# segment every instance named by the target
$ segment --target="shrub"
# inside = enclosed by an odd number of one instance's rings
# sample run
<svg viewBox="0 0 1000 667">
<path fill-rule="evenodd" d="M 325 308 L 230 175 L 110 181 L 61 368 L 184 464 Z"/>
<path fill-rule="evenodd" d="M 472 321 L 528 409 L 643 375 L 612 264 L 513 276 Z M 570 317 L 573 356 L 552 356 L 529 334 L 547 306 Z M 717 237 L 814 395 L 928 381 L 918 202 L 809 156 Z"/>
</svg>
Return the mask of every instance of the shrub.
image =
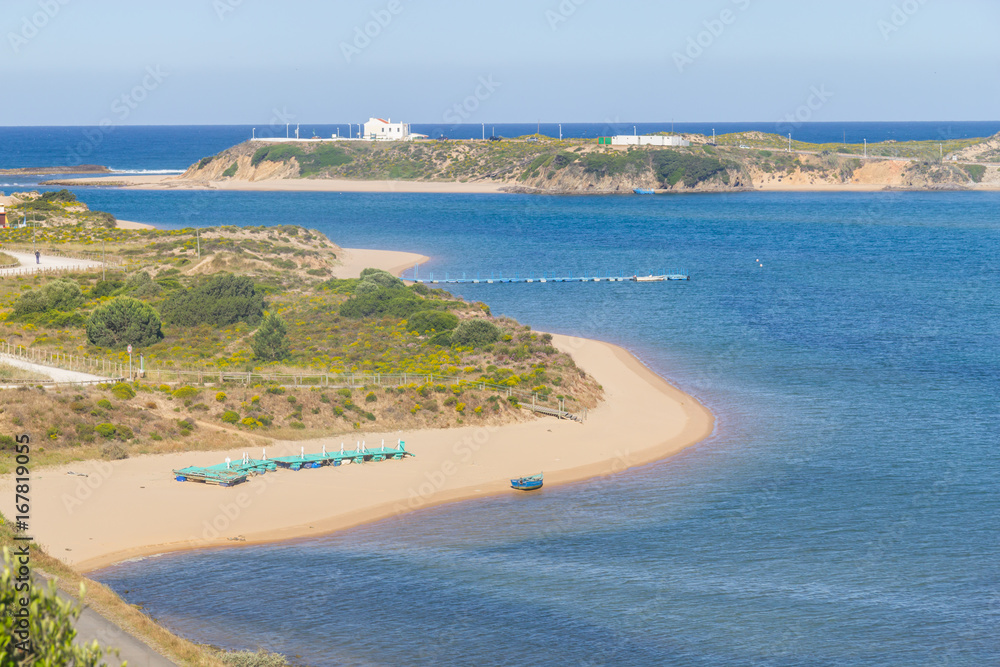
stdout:
<svg viewBox="0 0 1000 667">
<path fill-rule="evenodd" d="M 240 420 L 240 414 L 234 411 L 228 410 L 222 413 L 221 418 L 223 422 L 231 424 L 237 424 Z"/>
<path fill-rule="evenodd" d="M 183 386 L 173 391 L 171 395 L 175 398 L 182 399 L 194 398 L 200 394 L 200 390 L 190 386 Z"/>
<path fill-rule="evenodd" d="M 361 271 L 360 276 L 361 282 L 370 282 L 375 284 L 380 287 L 387 288 L 402 287 L 403 283 L 400 279 L 388 272 L 380 269 L 372 268 L 367 268 Z"/>
<path fill-rule="evenodd" d="M 459 320 L 455 314 L 443 311 L 429 310 L 419 311 L 408 317 L 407 328 L 412 331 L 416 331 L 421 334 L 426 334 L 432 332 L 445 332 L 456 328 L 458 324 Z"/>
<path fill-rule="evenodd" d="M 229 178 L 235 175 L 237 171 L 238 167 L 238 163 L 234 162 L 231 166 L 226 169 L 222 174 L 222 177 Z"/>
<path fill-rule="evenodd" d="M 106 438 L 114 436 L 116 430 L 115 426 L 109 423 L 102 423 L 95 426 L 94 429 L 96 433 Z"/>
<path fill-rule="evenodd" d="M 57 427 L 53 426 L 48 428 L 46 432 L 46 437 L 52 440 L 56 440 L 62 434 L 61 430 Z"/>
<path fill-rule="evenodd" d="M 375 393 L 372 391 L 373 392 L 369 392 L 366 396 L 365 401 L 369 403 L 377 401 L 377 397 Z"/>
<path fill-rule="evenodd" d="M 76 282 L 67 278 L 62 278 L 46 284 L 38 290 L 30 290 L 21 295 L 15 303 L 13 315 L 16 319 L 32 313 L 54 310 L 65 312 L 73 311 L 84 302 L 83 292 Z"/>
<path fill-rule="evenodd" d="M 493 323 L 486 320 L 477 318 L 465 321 L 458 325 L 450 337 L 455 345 L 475 348 L 496 342 L 501 337 L 501 329 Z"/>
<path fill-rule="evenodd" d="M 119 280 L 112 279 L 98 281 L 96 285 L 90 290 L 90 298 L 95 299 L 111 295 L 123 287 L 124 283 Z"/>
<path fill-rule="evenodd" d="M 227 400 L 227 396 L 223 391 L 222 393 L 221 391 L 216 394 L 215 399 L 218 402 L 223 402 Z"/>
<path fill-rule="evenodd" d="M 372 291 L 358 294 L 342 303 L 339 309 L 340 316 L 357 319 L 367 317 L 384 317 L 407 318 L 419 311 L 433 309 L 445 309 L 445 303 L 425 300 L 411 291 L 401 287 L 389 288 L 381 287 Z"/>
<path fill-rule="evenodd" d="M 112 409 L 112 403 L 106 399 L 102 399 L 97 402 L 97 406 L 102 408 L 108 410 Z"/>
<path fill-rule="evenodd" d="M 122 382 L 114 384 L 111 390 L 112 395 L 119 400 L 128 400 L 136 396 L 136 392 L 129 384 Z"/>
<path fill-rule="evenodd" d="M 301 430 L 305 429 L 305 425 L 301 422 L 297 421 L 292 421 L 290 424 L 291 428 L 299 430 Z"/>
<path fill-rule="evenodd" d="M 14 451 L 16 446 L 16 442 L 12 436 L 6 435 L 0 435 L 0 451 Z"/>
<path fill-rule="evenodd" d="M 89 342 L 100 347 L 119 348 L 127 345 L 146 346 L 154 344 L 162 338 L 160 317 L 152 307 L 131 297 L 116 297 L 110 302 L 95 309 L 88 320 L 86 329 Z"/>
<path fill-rule="evenodd" d="M 102 457 L 111 460 L 118 460 L 127 459 L 129 456 L 128 451 L 126 446 L 117 442 L 113 442 L 105 445 L 101 448 Z"/>
<path fill-rule="evenodd" d="M 458 402 L 455 408 L 457 412 L 462 413 L 464 412 L 466 408 L 466 404 L 463 402 Z"/>
<path fill-rule="evenodd" d="M 249 651 L 221 652 L 217 656 L 220 662 L 230 667 L 285 667 L 289 664 L 285 656 L 281 654 L 272 653 L 263 649 L 257 652 Z"/>
<path fill-rule="evenodd" d="M 276 361 L 284 359 L 291 355 L 287 336 L 287 328 L 283 319 L 279 316 L 267 313 L 251 340 L 251 348 L 256 358 L 266 361 Z"/>
<path fill-rule="evenodd" d="M 343 387 L 337 390 L 337 394 L 345 398 L 350 398 L 352 394 L 350 388 Z"/>
<path fill-rule="evenodd" d="M 0 648 L 3 665 L 74 665 L 86 666 L 103 664 L 103 651 L 95 641 L 88 644 L 79 641 L 75 625 L 82 609 L 84 589 L 81 584 L 79 602 L 60 598 L 54 579 L 46 584 L 39 580 L 24 590 L 18 580 L 19 563 L 7 547 L 3 546 L 3 566 L 0 570 L 0 607 L 5 611 L 0 617 Z M 20 651 L 16 644 L 18 630 L 30 638 L 31 653 Z M 14 615 L 22 600 L 26 601 L 26 617 L 19 617 Z"/>
<path fill-rule="evenodd" d="M 139 298 L 144 298 L 158 295 L 161 290 L 160 285 L 154 282 L 148 273 L 144 271 L 139 271 L 128 278 L 121 291 L 125 294 Z"/>
<path fill-rule="evenodd" d="M 201 324 L 209 324 L 215 326 L 224 326 L 240 322 L 245 322 L 252 325 L 260 321 L 264 311 L 263 295 L 257 291 L 252 279 L 248 277 L 223 274 L 211 278 L 190 290 L 174 292 L 164 303 L 162 307 L 164 318 L 167 322 L 184 326 L 195 326 Z"/>
<path fill-rule="evenodd" d="M 135 437 L 133 431 L 129 426 L 125 425 L 117 425 L 116 428 L 116 435 L 119 439 L 123 440 L 127 440 L 131 439 Z"/>
<path fill-rule="evenodd" d="M 245 427 L 252 429 L 258 428 L 262 426 L 262 423 L 254 418 L 249 416 L 243 419 L 239 422 Z"/>
</svg>

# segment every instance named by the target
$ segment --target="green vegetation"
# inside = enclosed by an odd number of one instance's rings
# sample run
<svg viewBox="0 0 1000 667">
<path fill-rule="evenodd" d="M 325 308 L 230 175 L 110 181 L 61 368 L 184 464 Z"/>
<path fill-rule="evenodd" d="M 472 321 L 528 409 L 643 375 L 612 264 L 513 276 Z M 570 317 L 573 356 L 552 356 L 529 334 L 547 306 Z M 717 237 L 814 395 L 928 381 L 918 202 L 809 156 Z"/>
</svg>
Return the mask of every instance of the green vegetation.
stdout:
<svg viewBox="0 0 1000 667">
<path fill-rule="evenodd" d="M 235 162 L 222 173 L 222 177 L 226 178 L 230 178 L 234 176 L 237 172 L 238 168 L 238 164 Z"/>
<path fill-rule="evenodd" d="M 85 589 L 81 583 L 78 602 L 60 599 L 54 581 L 44 585 L 38 580 L 25 591 L 20 589 L 17 578 L 21 565 L 5 545 L 3 551 L 3 569 L 0 573 L 0 607 L 4 612 L 0 617 L 0 662 L 4 665 L 74 665 L 78 667 L 94 667 L 104 663 L 102 659 L 106 652 L 95 642 L 78 645 L 74 642 L 77 636 L 74 625 L 82 610 Z M 31 651 L 25 651 L 29 643 Z M 21 600 L 28 602 L 22 607 Z M 19 615 L 22 608 L 25 616 Z M 22 619 L 26 625 L 20 626 Z M 25 645 L 19 643 L 27 640 Z"/>
<path fill-rule="evenodd" d="M 968 174 L 971 180 L 976 183 L 981 183 L 986 173 L 986 166 L 970 164 L 968 165 L 962 165 L 962 167 Z"/>
<path fill-rule="evenodd" d="M 324 144 L 304 148 L 297 145 L 281 144 L 275 144 L 260 148 L 253 155 L 251 159 L 251 165 L 255 167 L 264 161 L 285 162 L 293 158 L 299 163 L 301 176 L 315 175 L 329 169 L 350 163 L 353 159 L 343 148 L 334 145 Z"/>
<path fill-rule="evenodd" d="M 263 295 L 258 291 L 252 279 L 246 276 L 237 276 L 225 274 L 212 277 L 192 289 L 174 292 L 163 304 L 162 310 L 165 321 L 182 326 L 194 326 L 202 324 L 225 326 L 241 322 L 255 324 L 260 321 L 264 311 Z"/>
<path fill-rule="evenodd" d="M 100 347 L 121 348 L 128 345 L 143 346 L 153 345 L 162 338 L 160 317 L 151 306 L 131 297 L 115 297 L 112 301 L 96 308 L 88 319 L 86 329 L 89 342 Z"/>
<path fill-rule="evenodd" d="M 262 361 L 278 361 L 286 359 L 290 354 L 286 323 L 280 316 L 268 313 L 264 317 L 259 328 L 252 337 L 251 348 L 256 358 Z"/>
<path fill-rule="evenodd" d="M 499 340 L 501 336 L 501 330 L 494 323 L 481 319 L 463 321 L 455 330 L 452 335 L 452 342 L 456 345 L 476 348 L 486 346 Z"/>
<path fill-rule="evenodd" d="M 692 187 L 715 176 L 726 173 L 726 167 L 719 159 L 702 157 L 670 150 L 657 150 L 650 152 L 654 172 L 657 178 L 669 186 L 673 186 L 682 180 L 687 187 Z"/>
<path fill-rule="evenodd" d="M 23 321 L 31 315 L 52 311 L 71 312 L 82 304 L 84 300 L 83 293 L 79 285 L 74 281 L 67 279 L 58 279 L 37 290 L 29 290 L 21 295 L 16 302 L 10 318 Z"/>
<path fill-rule="evenodd" d="M 420 334 L 424 335 L 429 333 L 450 331 L 456 328 L 459 323 L 459 319 L 456 314 L 435 310 L 425 310 L 416 312 L 408 318 L 407 326 L 410 331 L 415 331 Z"/>
</svg>

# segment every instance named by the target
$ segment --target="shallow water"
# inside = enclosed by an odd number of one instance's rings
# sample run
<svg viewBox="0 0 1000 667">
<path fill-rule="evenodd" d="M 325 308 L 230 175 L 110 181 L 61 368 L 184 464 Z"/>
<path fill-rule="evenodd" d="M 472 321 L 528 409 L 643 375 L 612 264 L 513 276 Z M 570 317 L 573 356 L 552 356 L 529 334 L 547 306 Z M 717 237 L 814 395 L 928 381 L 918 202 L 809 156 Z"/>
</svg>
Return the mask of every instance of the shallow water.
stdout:
<svg viewBox="0 0 1000 667">
<path fill-rule="evenodd" d="M 708 441 L 669 460 L 593 482 L 442 507 L 320 538 L 277 545 L 168 555 L 106 569 L 96 576 L 184 637 L 227 647 L 268 647 L 313 665 L 541 664 L 983 665 L 1000 663 L 1000 557 L 997 435 L 1000 424 L 1000 287 L 1000 193 L 747 194 L 662 197 L 546 197 L 475 195 L 125 192 L 87 191 L 87 203 L 126 219 L 174 224 L 300 224 L 320 229 L 345 246 L 414 250 L 434 258 L 420 272 L 644 272 L 679 266 L 692 274 L 690 284 L 477 285 L 455 290 L 540 329 L 597 337 L 627 346 L 654 369 L 703 400 L 718 416 L 717 432 Z"/>
</svg>

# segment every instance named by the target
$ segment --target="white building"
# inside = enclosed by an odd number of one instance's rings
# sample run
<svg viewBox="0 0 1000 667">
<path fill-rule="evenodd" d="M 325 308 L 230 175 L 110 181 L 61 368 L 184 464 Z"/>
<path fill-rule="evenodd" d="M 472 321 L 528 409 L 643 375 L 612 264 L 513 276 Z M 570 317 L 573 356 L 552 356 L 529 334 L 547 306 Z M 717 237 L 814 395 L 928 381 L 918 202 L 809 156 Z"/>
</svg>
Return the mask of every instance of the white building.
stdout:
<svg viewBox="0 0 1000 667">
<path fill-rule="evenodd" d="M 649 135 L 617 135 L 612 138 L 611 145 L 658 146 L 667 146 L 680 147 L 689 146 L 690 142 L 677 136 Z"/>
<path fill-rule="evenodd" d="M 412 137 L 409 124 L 405 123 L 392 123 L 388 120 L 372 117 L 364 125 L 364 133 L 365 139 L 374 141 L 389 140 L 410 140 Z"/>
</svg>

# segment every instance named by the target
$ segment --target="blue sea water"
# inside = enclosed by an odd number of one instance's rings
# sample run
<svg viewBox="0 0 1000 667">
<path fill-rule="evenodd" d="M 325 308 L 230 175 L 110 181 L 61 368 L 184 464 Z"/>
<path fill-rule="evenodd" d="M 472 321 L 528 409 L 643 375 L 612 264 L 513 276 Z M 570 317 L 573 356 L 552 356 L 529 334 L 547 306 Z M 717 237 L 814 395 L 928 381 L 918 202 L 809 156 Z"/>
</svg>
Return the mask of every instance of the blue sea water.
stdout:
<svg viewBox="0 0 1000 667">
<path fill-rule="evenodd" d="M 433 257 L 420 272 L 643 271 L 678 265 L 691 273 L 691 283 L 478 285 L 455 290 L 540 329 L 601 338 L 623 345 L 716 412 L 717 430 L 709 440 L 670 459 L 595 481 L 436 508 L 324 537 L 265 546 L 166 555 L 105 569 L 96 576 L 184 637 L 230 648 L 268 648 L 310 665 L 661 665 L 1000 665 L 1000 457 L 997 434 L 1000 430 L 1000 193 L 750 193 L 645 197 L 319 193 L 151 192 L 80 190 L 85 202 L 123 218 L 174 225 L 299 224 L 321 230 L 343 246 L 413 250 Z"/>
<path fill-rule="evenodd" d="M 215 154 L 252 137 L 286 136 L 286 126 L 261 124 L 255 127 L 250 125 L 214 126 L 8 127 L 0 127 L 0 169 L 26 167 L 77 166 L 83 164 L 97 164 L 124 172 L 137 171 L 183 170 L 203 157 Z M 761 122 L 725 123 L 618 122 L 561 124 L 563 137 L 594 137 L 607 135 L 671 131 L 697 133 L 708 135 L 753 130 L 792 136 L 797 140 L 821 143 L 846 141 L 850 143 L 919 140 L 943 140 L 992 136 L 1000 131 L 1000 120 L 977 122 L 862 122 L 789 124 Z M 443 136 L 454 139 L 480 138 L 494 134 L 511 137 L 538 132 L 553 137 L 559 137 L 559 123 L 526 123 L 442 125 L 414 123 L 411 130 L 436 138 Z M 305 124 L 300 127 L 300 137 L 357 136 L 359 125 L 338 124 Z M 294 125 L 287 130 L 294 137 Z"/>
</svg>

